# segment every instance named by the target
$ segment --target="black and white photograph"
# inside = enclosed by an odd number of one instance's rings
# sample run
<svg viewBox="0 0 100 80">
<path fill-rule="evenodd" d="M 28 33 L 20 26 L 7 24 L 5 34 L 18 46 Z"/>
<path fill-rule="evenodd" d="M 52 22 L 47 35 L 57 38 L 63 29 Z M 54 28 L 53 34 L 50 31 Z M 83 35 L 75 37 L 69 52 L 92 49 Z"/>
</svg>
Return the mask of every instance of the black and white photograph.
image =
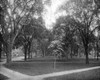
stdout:
<svg viewBox="0 0 100 80">
<path fill-rule="evenodd" d="M 100 80 L 100 0 L 0 0 L 0 80 Z"/>
</svg>

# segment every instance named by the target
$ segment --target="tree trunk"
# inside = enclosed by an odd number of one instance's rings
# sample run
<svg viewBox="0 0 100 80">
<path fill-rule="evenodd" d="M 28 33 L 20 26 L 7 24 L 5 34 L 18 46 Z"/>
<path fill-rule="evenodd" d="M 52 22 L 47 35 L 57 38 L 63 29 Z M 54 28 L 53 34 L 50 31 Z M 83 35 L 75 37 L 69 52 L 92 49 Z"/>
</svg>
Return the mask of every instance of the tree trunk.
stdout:
<svg viewBox="0 0 100 80">
<path fill-rule="evenodd" d="M 99 47 L 98 46 L 98 42 L 96 43 L 97 49 L 97 60 L 99 60 L 98 56 L 99 58 L 99 52 L 98 51 Z"/>
<path fill-rule="evenodd" d="M 97 60 L 99 60 L 99 52 L 97 50 Z"/>
<path fill-rule="evenodd" d="M 0 48 L 0 61 L 1 59 L 1 54 L 2 50 Z"/>
<path fill-rule="evenodd" d="M 27 51 L 28 55 L 28 59 L 30 59 L 30 45 L 28 43 L 28 50 Z"/>
<path fill-rule="evenodd" d="M 72 60 L 72 48 L 70 48 L 70 56 Z"/>
<path fill-rule="evenodd" d="M 12 54 L 11 54 L 13 47 L 14 42 L 18 34 L 17 34 L 14 36 L 13 37 L 11 33 L 10 32 L 8 40 L 10 41 L 8 42 L 3 43 L 5 44 L 7 51 L 7 63 L 10 63 L 12 60 Z"/>
<path fill-rule="evenodd" d="M 25 56 L 24 60 L 27 61 L 27 53 L 25 51 Z"/>
<path fill-rule="evenodd" d="M 7 53 L 7 63 L 10 63 L 11 61 L 11 53 L 9 53 L 11 52 Z"/>
<path fill-rule="evenodd" d="M 24 59 L 26 62 L 27 58 L 27 45 L 24 45 Z"/>
<path fill-rule="evenodd" d="M 7 63 L 10 63 L 12 60 L 12 54 L 11 56 L 12 48 L 12 44 L 8 44 L 7 56 Z"/>
<path fill-rule="evenodd" d="M 1 51 L 2 53 L 2 45 L 0 41 L 0 59 L 0 61 L 2 57 L 1 56 L 2 56 Z"/>
<path fill-rule="evenodd" d="M 45 55 L 45 53 L 44 46 L 41 46 L 42 56 L 43 58 Z"/>
<path fill-rule="evenodd" d="M 88 28 L 89 27 L 91 26 L 87 25 L 87 28 L 83 29 L 85 30 L 80 30 L 79 29 L 82 40 L 85 52 L 86 60 L 86 64 L 90 64 L 89 63 L 88 50 L 89 39 L 89 35 L 91 35 L 87 32 L 89 31 Z"/>
<path fill-rule="evenodd" d="M 89 60 L 88 53 L 88 44 L 87 44 L 83 47 L 85 47 L 85 51 L 86 59 L 86 64 L 89 64 Z"/>
<path fill-rule="evenodd" d="M 27 59 L 27 50 L 25 48 L 25 62 Z"/>
<path fill-rule="evenodd" d="M 31 46 L 32 40 L 28 42 L 28 57 L 29 59 L 32 58 L 31 50 Z"/>
</svg>

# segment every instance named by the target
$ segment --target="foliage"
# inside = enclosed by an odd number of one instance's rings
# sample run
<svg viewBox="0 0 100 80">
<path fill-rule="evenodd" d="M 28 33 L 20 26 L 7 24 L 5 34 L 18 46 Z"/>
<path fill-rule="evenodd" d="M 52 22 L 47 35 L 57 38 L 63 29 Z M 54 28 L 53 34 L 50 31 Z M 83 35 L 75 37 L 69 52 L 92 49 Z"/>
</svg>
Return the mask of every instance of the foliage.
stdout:
<svg viewBox="0 0 100 80">
<path fill-rule="evenodd" d="M 13 46 L 15 42 L 16 38 L 18 38 L 21 33 L 22 29 L 23 31 L 24 26 L 28 25 L 31 21 L 33 17 L 34 18 L 38 18 L 39 14 L 40 16 L 43 8 L 42 1 L 43 0 L 16 0 L 10 1 L 12 0 L 7 0 L 3 1 L 5 0 L 0 0 L 0 5 L 1 3 L 4 13 L 4 20 L 5 24 L 4 22 L 3 26 L 1 26 L 4 40 L 5 44 L 7 48 L 7 56 L 10 56 L 6 59 L 10 59 L 6 61 L 9 61 L 7 62 L 11 61 L 11 51 L 14 46 Z"/>
<path fill-rule="evenodd" d="M 63 30 L 64 32 L 64 36 L 62 37 L 63 41 L 65 49 L 66 50 L 69 45 L 72 45 L 72 49 L 74 45 L 75 48 L 75 44 L 78 48 L 79 45 L 83 45 L 86 57 L 86 63 L 89 63 L 88 58 L 88 53 L 89 45 L 90 43 L 94 43 L 95 41 L 95 36 L 97 29 L 99 29 L 99 4 L 95 3 L 95 1 L 93 0 L 71 0 L 64 6 L 62 6 L 62 9 L 65 9 L 67 13 L 67 16 L 65 17 L 61 17 L 57 22 L 56 26 L 54 30 L 57 31 L 58 31 L 57 35 L 60 36 L 60 35 L 63 36 L 61 35 L 62 32 L 60 31 Z M 60 34 L 59 31 L 60 32 L 61 32 Z M 80 41 L 77 41 L 78 40 Z"/>
</svg>

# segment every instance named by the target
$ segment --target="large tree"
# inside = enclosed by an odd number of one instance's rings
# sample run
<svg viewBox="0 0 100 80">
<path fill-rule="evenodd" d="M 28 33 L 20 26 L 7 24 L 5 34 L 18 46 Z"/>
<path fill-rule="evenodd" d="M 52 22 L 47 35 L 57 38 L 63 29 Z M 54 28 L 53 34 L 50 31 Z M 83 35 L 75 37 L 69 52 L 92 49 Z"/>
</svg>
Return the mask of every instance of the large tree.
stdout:
<svg viewBox="0 0 100 80">
<path fill-rule="evenodd" d="M 30 24 L 29 23 L 31 19 L 32 18 L 37 16 L 37 13 L 40 13 L 41 15 L 42 7 L 42 0 L 0 0 L 1 4 L 3 7 L 4 12 L 5 22 L 4 26 L 2 26 L 2 31 L 5 44 L 6 48 L 7 56 L 7 62 L 10 62 L 11 60 L 11 52 L 15 41 L 17 37 L 23 28 L 23 24 L 24 25 Z"/>
<path fill-rule="evenodd" d="M 94 34 L 95 31 L 98 27 L 99 16 L 98 18 L 99 10 L 99 8 L 95 2 L 93 1 L 95 0 L 71 0 L 71 3 L 70 1 L 68 5 L 67 3 L 67 7 L 66 10 L 68 13 L 70 17 L 69 20 L 67 17 L 66 21 L 69 25 L 69 23 L 77 30 L 78 30 L 79 33 L 84 47 L 86 57 L 86 61 L 87 65 L 89 63 L 88 52 L 89 44 L 91 39 L 91 35 Z"/>
<path fill-rule="evenodd" d="M 2 29 L 1 27 L 4 25 L 4 11 L 2 6 L 0 5 L 0 60 L 1 58 L 1 53 L 3 48 L 2 44 L 3 46 L 4 39 L 3 41 Z M 0 3 L 1 4 L 1 1 Z"/>
</svg>

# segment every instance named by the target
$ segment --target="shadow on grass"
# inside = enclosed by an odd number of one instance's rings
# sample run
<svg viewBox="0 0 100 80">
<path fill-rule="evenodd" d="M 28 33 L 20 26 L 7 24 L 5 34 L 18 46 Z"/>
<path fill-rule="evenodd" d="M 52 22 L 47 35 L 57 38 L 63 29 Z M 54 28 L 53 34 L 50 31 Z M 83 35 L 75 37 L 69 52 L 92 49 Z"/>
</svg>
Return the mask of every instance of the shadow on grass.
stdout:
<svg viewBox="0 0 100 80">
<path fill-rule="evenodd" d="M 5 80 L 9 79 L 9 78 L 1 74 L 0 75 L 0 80 Z"/>
</svg>

